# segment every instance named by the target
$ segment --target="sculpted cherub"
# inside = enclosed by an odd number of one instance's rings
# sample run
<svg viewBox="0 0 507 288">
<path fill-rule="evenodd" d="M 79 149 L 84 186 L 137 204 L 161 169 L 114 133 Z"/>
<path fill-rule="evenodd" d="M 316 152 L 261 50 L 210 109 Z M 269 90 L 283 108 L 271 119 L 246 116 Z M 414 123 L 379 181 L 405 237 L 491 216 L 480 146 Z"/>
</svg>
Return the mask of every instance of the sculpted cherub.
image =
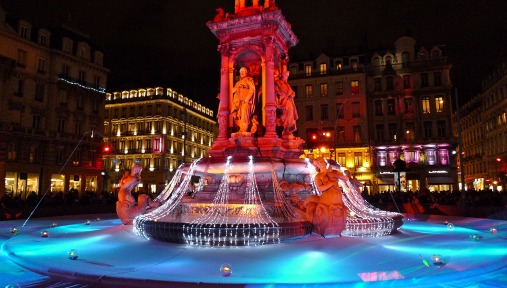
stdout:
<svg viewBox="0 0 507 288">
<path fill-rule="evenodd" d="M 120 181 L 120 188 L 118 194 L 118 200 L 116 204 L 116 211 L 123 224 L 130 225 L 135 217 L 144 214 L 149 209 L 159 207 L 160 202 L 152 200 L 148 195 L 144 194 L 139 195 L 137 203 L 131 192 L 141 181 L 142 166 L 139 164 L 134 164 L 131 171 L 126 171 Z"/>
</svg>

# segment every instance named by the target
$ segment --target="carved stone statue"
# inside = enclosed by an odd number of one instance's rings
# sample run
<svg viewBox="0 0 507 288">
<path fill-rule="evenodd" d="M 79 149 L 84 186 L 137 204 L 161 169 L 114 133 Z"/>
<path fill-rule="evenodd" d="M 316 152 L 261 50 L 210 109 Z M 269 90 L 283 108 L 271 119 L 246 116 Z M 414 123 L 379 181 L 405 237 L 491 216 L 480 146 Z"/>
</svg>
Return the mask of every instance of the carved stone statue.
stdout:
<svg viewBox="0 0 507 288">
<path fill-rule="evenodd" d="M 217 14 L 216 14 L 214 18 L 214 22 L 218 22 L 226 20 L 226 16 L 224 10 L 224 9 L 219 7 L 219 8 L 216 9 Z"/>
<path fill-rule="evenodd" d="M 298 115 L 295 103 L 294 101 L 295 93 L 288 83 L 289 71 L 284 71 L 281 77 L 279 71 L 275 69 L 275 91 L 277 103 L 277 107 L 282 111 L 281 119 L 282 121 L 282 126 L 284 126 L 283 135 L 292 135 L 293 132 L 297 130 L 296 126 L 296 122 L 298 118 Z"/>
<path fill-rule="evenodd" d="M 315 178 L 315 183 L 317 188 L 321 195 L 312 195 L 303 201 L 303 205 L 306 210 L 307 219 L 313 223 L 314 227 L 314 232 L 318 233 L 325 237 L 326 236 L 339 235 L 345 227 L 347 215 L 347 210 L 342 199 L 342 193 L 338 183 L 338 179 L 345 181 L 349 179 L 339 171 L 327 169 L 327 164 L 321 156 L 313 161 L 314 166 L 320 171 Z"/>
<path fill-rule="evenodd" d="M 239 132 L 247 132 L 249 128 L 251 121 L 251 117 L 255 110 L 255 92 L 256 88 L 252 77 L 247 76 L 248 71 L 244 66 L 240 70 L 240 79 L 236 83 L 232 91 L 233 95 L 233 109 L 231 113 L 234 118 L 236 123 L 239 127 Z"/>
<path fill-rule="evenodd" d="M 131 171 L 126 171 L 121 180 L 120 181 L 118 196 L 118 200 L 116 204 L 116 211 L 123 224 L 127 225 L 131 225 L 135 217 L 144 214 L 149 209 L 158 207 L 160 203 L 151 199 L 148 195 L 144 194 L 139 195 L 137 203 L 131 192 L 141 181 L 142 166 L 139 164 L 134 164 Z"/>
</svg>

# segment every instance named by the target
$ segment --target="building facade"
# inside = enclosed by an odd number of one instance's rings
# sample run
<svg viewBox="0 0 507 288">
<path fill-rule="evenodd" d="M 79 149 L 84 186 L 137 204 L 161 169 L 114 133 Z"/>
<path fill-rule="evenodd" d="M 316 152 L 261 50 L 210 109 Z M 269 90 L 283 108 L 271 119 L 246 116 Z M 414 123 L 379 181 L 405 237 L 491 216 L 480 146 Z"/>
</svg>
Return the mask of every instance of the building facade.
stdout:
<svg viewBox="0 0 507 288">
<path fill-rule="evenodd" d="M 457 188 L 456 166 L 454 156 L 456 142 L 452 132 L 452 108 L 450 72 L 451 66 L 441 48 L 437 46 L 427 49 L 423 47 L 416 48 L 415 40 L 409 37 L 400 37 L 392 49 L 359 55 L 336 57 L 329 57 L 323 54 L 313 60 L 296 62 L 290 65 L 291 73 L 290 82 L 297 94 L 296 101 L 299 113 L 298 127 L 299 135 L 306 143 L 306 156 L 310 158 L 321 156 L 336 160 L 369 189 L 374 192 L 390 190 L 414 191 L 422 189 L 437 190 L 451 190 Z M 399 159 L 406 163 L 406 171 L 394 172 L 394 162 Z"/>
<path fill-rule="evenodd" d="M 373 155 L 374 185 L 380 191 L 397 189 L 399 187 L 402 191 L 427 189 L 437 191 L 457 189 L 457 174 L 454 154 L 456 142 L 452 132 L 452 102 L 450 73 L 451 65 L 440 46 L 429 47 L 416 47 L 416 41 L 410 37 L 401 37 L 396 41 L 393 49 L 373 53 L 367 74 L 368 111 L 370 143 L 374 148 Z M 399 159 L 403 160 L 408 168 L 400 175 L 394 171 L 394 162 Z M 402 180 L 397 183 L 393 181 L 397 177 Z"/>
<path fill-rule="evenodd" d="M 91 137 L 91 131 L 99 132 L 102 127 L 102 119 L 105 88 L 109 71 L 103 65 L 104 54 L 87 36 L 69 27 L 61 25 L 51 30 L 33 27 L 30 23 L 21 19 L 11 18 L 0 7 L 0 178 L 6 180 L 0 182 L 0 197 L 6 194 L 24 199 L 32 192 L 40 195 L 46 192 L 67 192 L 71 189 L 81 195 L 87 192 L 97 193 L 103 190 L 101 173 L 102 165 L 100 153 L 101 139 Z"/>
<path fill-rule="evenodd" d="M 366 55 L 352 55 L 336 57 L 330 57 L 325 54 L 321 54 L 315 59 L 291 63 L 289 67 L 290 75 L 290 83 L 296 93 L 295 100 L 299 115 L 297 124 L 299 136 L 306 141 L 305 156 L 309 158 L 323 157 L 334 160 L 351 172 L 351 175 L 363 183 L 367 189 L 371 189 L 371 153 L 368 136 L 366 74 Z"/>
<path fill-rule="evenodd" d="M 459 113 L 461 120 L 461 127 L 455 126 L 455 134 L 458 135 L 458 129 L 461 129 L 462 145 L 462 155 L 465 184 L 467 189 L 504 191 L 506 188 L 507 170 L 507 64 L 505 62 L 500 65 L 487 78 L 482 81 L 482 89 L 480 93 L 463 105 Z"/>
<path fill-rule="evenodd" d="M 157 193 L 161 191 L 171 179 L 180 164 L 192 161 L 202 157 L 208 157 L 208 150 L 216 137 L 217 129 L 217 123 L 214 119 L 212 110 L 199 104 L 169 88 L 156 87 L 139 89 L 110 93 L 106 93 L 104 125 L 104 147 L 110 151 L 104 151 L 103 159 L 108 191 L 113 191 L 118 187 L 119 181 L 125 172 L 131 168 L 135 162 L 143 166 L 142 183 L 136 188 L 138 192 Z"/>
</svg>

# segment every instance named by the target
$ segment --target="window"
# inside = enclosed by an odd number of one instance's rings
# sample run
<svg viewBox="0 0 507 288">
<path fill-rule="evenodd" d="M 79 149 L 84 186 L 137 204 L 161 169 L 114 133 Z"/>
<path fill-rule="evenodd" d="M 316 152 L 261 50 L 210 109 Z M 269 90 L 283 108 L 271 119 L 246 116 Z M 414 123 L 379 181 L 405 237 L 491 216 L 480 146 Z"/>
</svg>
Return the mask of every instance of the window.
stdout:
<svg viewBox="0 0 507 288">
<path fill-rule="evenodd" d="M 328 87 L 327 83 L 321 83 L 320 86 L 320 95 L 321 97 L 325 97 L 328 96 Z"/>
<path fill-rule="evenodd" d="M 45 101 L 44 100 L 44 95 L 45 85 L 41 84 L 37 84 L 36 87 L 35 96 L 35 100 L 41 102 Z"/>
<path fill-rule="evenodd" d="M 143 107 L 144 106 L 139 106 L 138 109 L 138 116 L 144 116 Z"/>
<path fill-rule="evenodd" d="M 375 116 L 383 116 L 383 109 L 382 100 L 377 100 L 379 99 L 375 100 L 374 101 L 374 110 Z"/>
<path fill-rule="evenodd" d="M 438 96 L 436 97 L 435 98 L 435 102 L 436 112 L 443 112 L 444 110 L 444 102 L 443 97 L 439 96 Z"/>
<path fill-rule="evenodd" d="M 440 164 L 441 165 L 448 165 L 449 161 L 448 152 L 448 150 L 442 149 L 438 151 L 438 156 Z"/>
<path fill-rule="evenodd" d="M 60 90 L 59 93 L 59 101 L 61 105 L 66 105 L 67 103 L 67 91 L 63 90 Z"/>
<path fill-rule="evenodd" d="M 297 75 L 297 66 L 293 65 L 295 66 L 291 66 L 290 69 L 290 74 L 295 75 Z"/>
<path fill-rule="evenodd" d="M 61 147 L 58 147 L 56 151 L 56 155 L 55 160 L 57 165 L 63 164 L 63 147 L 59 146 Z"/>
<path fill-rule="evenodd" d="M 46 65 L 46 59 L 42 57 L 40 57 L 38 58 L 37 67 L 37 72 L 43 74 L 45 74 L 47 70 Z"/>
<path fill-rule="evenodd" d="M 402 66 L 403 68 L 407 68 L 408 67 L 408 63 L 410 59 L 410 54 L 407 52 L 403 52 L 401 56 L 402 60 Z"/>
<path fill-rule="evenodd" d="M 435 165 L 436 163 L 436 157 L 435 150 L 431 149 L 427 150 L 426 151 L 426 160 L 428 165 Z"/>
<path fill-rule="evenodd" d="M 121 118 L 126 118 L 126 108 L 125 107 L 121 109 Z"/>
<path fill-rule="evenodd" d="M 392 57 L 390 56 L 386 56 L 385 59 L 385 63 L 387 66 L 391 66 L 392 64 Z"/>
<path fill-rule="evenodd" d="M 394 90 L 394 77 L 390 76 L 389 76 L 387 77 L 386 78 L 386 89 L 389 90 Z"/>
<path fill-rule="evenodd" d="M 79 77 L 79 83 L 84 84 L 86 80 L 86 71 L 82 70 L 79 70 L 79 74 L 78 79 Z"/>
<path fill-rule="evenodd" d="M 359 94 L 359 81 L 355 80 L 354 80 L 352 81 L 351 82 L 351 93 L 354 94 Z"/>
<path fill-rule="evenodd" d="M 40 44 L 44 46 L 49 46 L 49 35 L 45 33 L 40 33 L 39 36 L 39 40 L 38 38 L 39 44 Z"/>
<path fill-rule="evenodd" d="M 411 88 L 412 84 L 411 86 L 411 77 L 409 75 L 405 75 L 404 77 L 403 75 L 403 88 L 406 89 L 407 89 Z"/>
<path fill-rule="evenodd" d="M 305 65 L 305 75 L 307 76 L 311 76 L 312 72 L 312 66 L 310 65 Z"/>
<path fill-rule="evenodd" d="M 24 39 L 30 39 L 30 26 L 23 24 L 19 26 L 19 36 Z"/>
<path fill-rule="evenodd" d="M 344 108 L 343 110 L 344 103 L 338 103 L 336 104 L 337 112 L 337 118 L 339 119 L 343 119 L 344 117 Z"/>
<path fill-rule="evenodd" d="M 413 114 L 413 99 L 411 98 L 405 98 L 404 101 L 404 110 L 406 114 Z"/>
<path fill-rule="evenodd" d="M 321 120 L 328 120 L 329 118 L 328 111 L 329 109 L 327 104 L 322 104 L 321 106 L 320 104 L 321 116 Z"/>
<path fill-rule="evenodd" d="M 64 38 L 62 48 L 63 52 L 71 54 L 72 52 L 73 43 L 72 40 L 68 39 L 69 38 Z"/>
<path fill-rule="evenodd" d="M 396 115 L 396 104 L 395 99 L 387 99 L 387 115 Z"/>
<path fill-rule="evenodd" d="M 418 155 L 419 154 L 415 152 L 417 151 L 405 151 L 404 153 L 405 159 L 404 159 L 406 163 L 413 162 L 413 163 L 417 163 Z"/>
<path fill-rule="evenodd" d="M 89 52 L 87 47 L 83 45 L 84 46 L 79 47 L 78 54 L 79 57 L 83 59 L 89 60 L 90 57 Z"/>
<path fill-rule="evenodd" d="M 434 86 L 442 86 L 442 73 L 440 72 L 435 72 L 433 73 L 434 79 Z"/>
<path fill-rule="evenodd" d="M 424 136 L 424 138 L 432 138 L 432 122 L 429 121 L 425 121 L 423 124 Z"/>
<path fill-rule="evenodd" d="M 152 105 L 148 105 L 147 108 L 147 116 L 152 116 Z"/>
<path fill-rule="evenodd" d="M 336 70 L 338 71 L 342 70 L 343 65 L 341 61 L 337 61 L 336 64 Z"/>
<path fill-rule="evenodd" d="M 342 95 L 343 93 L 343 82 L 339 81 L 341 82 L 336 82 L 336 95 Z"/>
<path fill-rule="evenodd" d="M 17 63 L 16 63 L 18 67 L 22 67 L 24 68 L 26 67 L 27 53 L 26 51 L 22 50 L 18 50 L 17 53 Z"/>
<path fill-rule="evenodd" d="M 29 158 L 29 162 L 32 163 L 40 163 L 40 154 L 39 149 L 37 146 L 33 145 L 31 146 L 30 147 Z"/>
<path fill-rule="evenodd" d="M 323 63 L 319 65 L 320 73 L 322 75 L 328 74 L 327 73 L 327 64 Z"/>
<path fill-rule="evenodd" d="M 361 152 L 354 152 L 354 165 L 355 167 L 359 167 L 363 165 L 362 154 Z"/>
<path fill-rule="evenodd" d="M 70 66 L 66 64 L 62 64 L 62 71 L 61 73 L 63 77 L 68 78 L 70 74 L 70 70 L 71 68 Z"/>
<path fill-rule="evenodd" d="M 423 97 L 422 100 L 422 112 L 425 114 L 430 113 L 430 102 L 429 97 Z"/>
<path fill-rule="evenodd" d="M 384 139 L 384 124 L 377 124 L 375 128 L 375 140 L 378 141 L 383 141 Z"/>
<path fill-rule="evenodd" d="M 420 75 L 421 87 L 427 87 L 429 86 L 428 79 L 428 75 L 427 73 L 423 73 Z"/>
<path fill-rule="evenodd" d="M 313 97 L 313 87 L 310 83 L 310 85 L 305 85 L 305 95 L 307 98 L 312 97 Z"/>
<path fill-rule="evenodd" d="M 381 91 L 382 87 L 381 82 L 381 78 L 374 78 L 374 91 L 379 92 L 377 91 Z"/>
<path fill-rule="evenodd" d="M 343 167 L 346 167 L 346 153 L 338 153 L 338 155 L 337 160 L 339 164 Z"/>
<path fill-rule="evenodd" d="M 395 123 L 390 123 L 392 124 L 388 124 L 389 140 L 390 141 L 397 141 L 397 124 Z"/>
<path fill-rule="evenodd" d="M 95 75 L 94 80 L 94 85 L 96 88 L 100 88 L 101 86 L 101 77 L 97 75 Z"/>
<path fill-rule="evenodd" d="M 378 151 L 377 155 L 377 159 L 379 166 L 383 167 L 387 165 L 386 164 L 387 156 L 385 151 Z"/>
<path fill-rule="evenodd" d="M 65 130 L 65 124 L 66 120 L 62 118 L 60 118 L 59 117 L 58 122 L 57 132 L 62 132 L 62 134 Z"/>
<path fill-rule="evenodd" d="M 355 118 L 359 118 L 360 116 L 360 102 L 352 102 L 352 117 Z"/>
<path fill-rule="evenodd" d="M 82 123 L 80 122 L 76 122 L 75 127 L 75 135 L 81 135 L 82 131 Z"/>
<path fill-rule="evenodd" d="M 94 63 L 101 66 L 103 65 L 103 54 L 99 52 L 95 52 Z"/>
<path fill-rule="evenodd" d="M 34 116 L 33 114 L 32 123 L 32 128 L 35 129 L 40 129 L 41 121 L 41 116 L 36 114 Z"/>
<path fill-rule="evenodd" d="M 354 135 L 354 142 L 357 143 L 361 143 L 361 126 L 357 125 L 353 127 Z"/>
<path fill-rule="evenodd" d="M 414 129 L 414 123 L 412 122 L 407 122 L 406 124 L 405 139 L 410 142 L 414 141 L 415 132 Z"/>
<path fill-rule="evenodd" d="M 135 117 L 135 107 L 133 106 L 131 107 L 130 108 L 130 112 L 129 116 L 131 117 Z"/>
<path fill-rule="evenodd" d="M 305 107 L 306 121 L 313 121 L 313 106 L 309 106 L 311 105 Z"/>
<path fill-rule="evenodd" d="M 446 128 L 446 122 L 444 121 L 437 121 L 437 135 L 439 138 L 443 138 L 447 137 Z"/>
<path fill-rule="evenodd" d="M 357 71 L 358 66 L 358 62 L 357 59 L 352 59 L 351 62 L 351 66 L 353 71 Z"/>
<path fill-rule="evenodd" d="M 15 81 L 17 81 L 16 86 L 14 93 L 15 97 L 16 96 L 22 97 L 24 93 L 24 80 L 22 79 L 16 78 Z"/>
</svg>

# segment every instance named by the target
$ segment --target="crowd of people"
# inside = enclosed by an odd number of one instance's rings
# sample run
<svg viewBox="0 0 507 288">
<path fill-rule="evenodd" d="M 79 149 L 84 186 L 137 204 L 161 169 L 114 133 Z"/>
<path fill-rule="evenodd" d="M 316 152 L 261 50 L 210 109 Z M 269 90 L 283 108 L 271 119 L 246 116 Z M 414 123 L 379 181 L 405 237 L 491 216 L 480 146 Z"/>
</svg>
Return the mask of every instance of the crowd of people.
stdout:
<svg viewBox="0 0 507 288">
<path fill-rule="evenodd" d="M 61 191 L 53 192 L 48 192 L 43 198 L 34 191 L 30 192 L 25 199 L 20 196 L 4 195 L 0 200 L 0 220 L 25 219 L 37 207 L 34 214 L 36 216 L 52 216 L 55 214 L 62 214 L 74 211 L 75 214 L 82 213 L 93 213 L 107 211 L 114 212 L 114 208 L 117 198 L 113 192 L 103 192 L 99 194 L 93 191 L 85 191 L 84 195 L 79 195 L 78 190 L 72 189 L 66 193 Z"/>
<path fill-rule="evenodd" d="M 451 211 L 458 211 L 452 208 L 464 208 L 465 215 L 452 215 L 455 216 L 488 217 L 494 214 L 498 214 L 499 211 L 505 211 L 500 215 L 494 217 L 499 218 L 507 217 L 507 193 L 490 190 L 480 190 L 470 189 L 465 191 L 461 190 L 454 190 L 452 191 L 446 190 L 430 192 L 428 189 L 419 191 L 410 191 L 405 192 L 395 191 L 382 191 L 376 194 L 363 196 L 367 201 L 379 209 L 390 210 L 399 209 L 402 213 L 427 214 L 444 214 L 448 215 Z"/>
<path fill-rule="evenodd" d="M 471 189 L 464 191 L 456 190 L 450 191 L 446 190 L 431 192 L 427 190 L 402 192 L 398 191 L 384 191 L 370 195 L 363 193 L 363 198 L 371 204 L 380 209 L 394 211 L 399 208 L 401 213 L 411 213 L 407 211 L 407 207 L 415 207 L 415 213 L 428 214 L 443 214 L 441 207 L 468 207 L 469 212 L 482 206 L 486 210 L 493 211 L 506 210 L 507 216 L 507 193 L 490 190 L 478 190 Z M 45 216 L 49 210 L 51 214 L 58 213 L 78 212 L 80 207 L 83 213 L 95 213 L 99 210 L 114 212 L 117 195 L 113 192 L 103 192 L 99 194 L 92 191 L 86 191 L 81 197 L 76 189 L 68 192 L 48 192 L 40 202 L 41 197 L 34 192 L 29 193 L 25 200 L 18 196 L 4 195 L 0 200 L 0 220 L 22 219 L 27 217 L 38 204 L 38 211 L 35 216 Z M 480 217 L 485 215 L 473 215 L 466 215 Z"/>
</svg>

